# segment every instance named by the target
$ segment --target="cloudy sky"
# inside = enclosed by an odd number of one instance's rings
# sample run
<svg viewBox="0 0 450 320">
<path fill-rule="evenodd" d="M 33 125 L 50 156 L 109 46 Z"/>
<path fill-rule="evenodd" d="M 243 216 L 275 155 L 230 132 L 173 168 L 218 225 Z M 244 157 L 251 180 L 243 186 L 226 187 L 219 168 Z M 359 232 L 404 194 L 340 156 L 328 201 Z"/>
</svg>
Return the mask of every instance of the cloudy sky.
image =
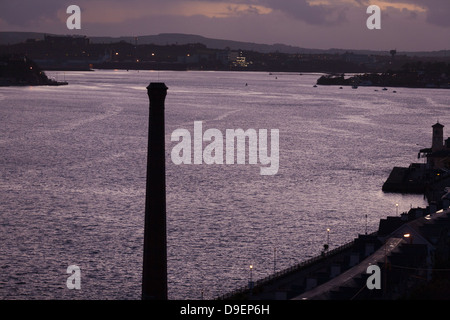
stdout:
<svg viewBox="0 0 450 320">
<path fill-rule="evenodd" d="M 450 49 L 450 0 L 382 0 L 378 1 L 358 0 L 125 0 L 36 0 L 0 1 L 0 31 L 30 31 L 63 34 L 81 34 L 89 36 L 138 36 L 165 33 L 190 33 L 215 38 L 271 44 L 280 43 L 308 48 L 326 49 L 331 48 L 412 51 L 423 51 Z M 67 30 L 66 21 L 69 16 L 65 11 L 70 4 L 77 4 L 81 9 L 81 30 Z M 381 30 L 369 30 L 366 26 L 366 20 L 371 16 L 365 12 L 370 4 L 378 5 L 381 9 Z"/>
</svg>

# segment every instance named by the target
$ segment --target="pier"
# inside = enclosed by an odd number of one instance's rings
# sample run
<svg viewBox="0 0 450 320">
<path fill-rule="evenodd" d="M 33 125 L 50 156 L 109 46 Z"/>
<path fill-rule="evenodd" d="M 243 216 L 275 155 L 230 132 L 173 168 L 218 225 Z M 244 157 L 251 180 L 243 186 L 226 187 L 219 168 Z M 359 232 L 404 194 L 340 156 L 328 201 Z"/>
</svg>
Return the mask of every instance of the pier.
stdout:
<svg viewBox="0 0 450 320">
<path fill-rule="evenodd" d="M 221 300 L 378 300 L 384 300 L 407 299 L 422 286 L 430 282 L 437 272 L 445 270 L 440 268 L 443 261 L 448 261 L 449 254 L 448 237 L 447 233 L 450 227 L 450 208 L 437 210 L 432 205 L 425 208 L 415 208 L 399 216 L 388 217 L 380 220 L 379 229 L 374 233 L 367 235 L 360 235 L 352 241 L 327 253 L 308 260 L 255 282 L 253 287 L 246 286 L 217 298 Z M 371 265 L 376 265 L 380 267 L 381 273 L 381 289 L 369 289 L 366 282 L 369 276 L 366 269 Z"/>
<path fill-rule="evenodd" d="M 450 138 L 443 142 L 443 125 L 436 123 L 433 127 L 432 147 L 420 150 L 419 157 L 427 157 L 427 162 L 423 164 L 412 164 L 406 168 L 395 166 L 383 186 L 383 192 L 391 192 L 424 194 L 430 204 L 425 208 L 412 208 L 408 211 L 396 216 L 390 216 L 380 220 L 378 230 L 371 234 L 359 235 L 356 239 L 333 250 L 325 251 L 318 256 L 276 273 L 249 285 L 235 290 L 217 298 L 223 300 L 392 300 L 398 299 L 431 298 L 423 295 L 432 283 L 444 279 L 450 275 L 450 147 Z M 367 280 L 370 275 L 367 271 L 370 265 L 377 265 L 381 271 L 381 289 L 368 289 Z M 440 296 L 436 298 L 450 298 L 450 288 L 443 286 L 427 291 Z"/>
</svg>

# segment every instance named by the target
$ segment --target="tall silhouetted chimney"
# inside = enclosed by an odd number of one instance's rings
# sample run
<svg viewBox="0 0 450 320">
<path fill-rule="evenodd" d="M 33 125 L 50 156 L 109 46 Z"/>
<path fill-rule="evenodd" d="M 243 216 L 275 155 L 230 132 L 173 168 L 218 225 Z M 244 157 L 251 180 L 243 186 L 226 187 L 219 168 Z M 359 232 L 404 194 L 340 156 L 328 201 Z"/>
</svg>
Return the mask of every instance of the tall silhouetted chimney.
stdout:
<svg viewBox="0 0 450 320">
<path fill-rule="evenodd" d="M 166 232 L 166 196 L 165 173 L 165 126 L 164 109 L 166 93 L 168 89 L 164 83 L 151 83 L 147 88 L 150 102 L 147 167 L 144 239 L 143 270 L 142 285 L 142 299 L 147 300 L 167 300 L 167 255 Z"/>
</svg>

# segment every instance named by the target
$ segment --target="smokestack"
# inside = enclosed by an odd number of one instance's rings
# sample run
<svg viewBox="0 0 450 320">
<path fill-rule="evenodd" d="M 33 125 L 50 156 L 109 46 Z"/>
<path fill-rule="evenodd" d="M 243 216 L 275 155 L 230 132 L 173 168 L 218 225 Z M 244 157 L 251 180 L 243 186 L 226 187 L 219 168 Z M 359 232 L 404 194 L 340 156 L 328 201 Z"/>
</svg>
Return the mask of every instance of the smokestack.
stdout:
<svg viewBox="0 0 450 320">
<path fill-rule="evenodd" d="M 165 84 L 159 83 L 152 83 L 147 87 L 150 105 L 149 119 L 146 192 L 145 213 L 144 240 L 142 291 L 142 300 L 167 300 L 167 255 L 166 232 L 166 196 L 165 173 L 165 124 L 164 111 L 165 99 L 168 89 Z"/>
</svg>

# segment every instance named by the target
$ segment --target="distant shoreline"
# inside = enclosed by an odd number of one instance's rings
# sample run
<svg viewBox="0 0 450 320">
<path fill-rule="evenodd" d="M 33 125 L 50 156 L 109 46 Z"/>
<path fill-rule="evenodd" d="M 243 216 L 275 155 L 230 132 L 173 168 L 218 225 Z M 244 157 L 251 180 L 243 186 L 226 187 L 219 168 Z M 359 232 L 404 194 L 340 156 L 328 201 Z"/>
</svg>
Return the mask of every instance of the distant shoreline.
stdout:
<svg viewBox="0 0 450 320">
<path fill-rule="evenodd" d="M 356 88 L 359 86 L 392 87 L 436 89 L 450 89 L 450 64 L 440 63 L 431 63 L 427 64 L 418 63 L 404 65 L 401 70 L 392 70 L 382 73 L 371 73 L 357 74 L 346 79 L 344 74 L 329 74 L 321 76 L 317 81 L 317 85 L 327 85 L 350 86 Z"/>
<path fill-rule="evenodd" d="M 55 86 L 68 85 L 68 82 L 64 81 L 57 81 L 53 79 L 49 79 L 43 70 L 32 60 L 23 55 L 16 55 L 12 54 L 8 55 L 0 56 L 0 87 L 21 86 Z"/>
<path fill-rule="evenodd" d="M 19 87 L 38 86 L 59 86 L 68 85 L 68 82 L 56 82 L 58 81 L 52 82 L 39 84 L 27 83 L 19 83 L 9 82 L 11 83 L 3 82 L 0 78 L 0 87 Z"/>
</svg>

